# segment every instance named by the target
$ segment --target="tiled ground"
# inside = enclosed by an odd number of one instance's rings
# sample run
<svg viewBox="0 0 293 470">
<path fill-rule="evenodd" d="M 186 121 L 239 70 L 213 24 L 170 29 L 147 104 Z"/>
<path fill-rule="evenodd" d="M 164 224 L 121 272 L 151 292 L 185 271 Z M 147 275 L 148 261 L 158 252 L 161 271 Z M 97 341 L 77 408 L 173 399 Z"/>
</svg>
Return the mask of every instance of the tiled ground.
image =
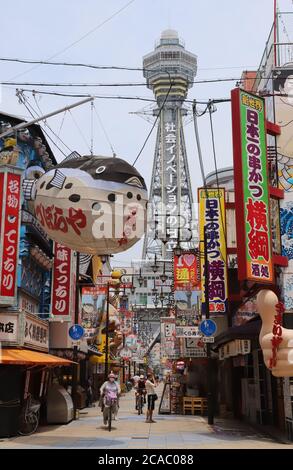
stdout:
<svg viewBox="0 0 293 470">
<path fill-rule="evenodd" d="M 20 436 L 8 439 L 0 439 L 0 449 L 17 448 L 78 448 L 117 449 L 177 449 L 182 448 L 186 449 L 227 448 L 251 449 L 272 448 L 293 449 L 293 444 L 283 444 L 274 440 L 270 437 L 258 432 L 253 428 L 234 421 L 215 420 L 215 426 L 208 426 L 206 417 L 194 416 L 154 415 L 156 423 L 151 424 L 145 423 L 145 417 L 137 415 L 134 409 L 134 392 L 130 392 L 121 398 L 118 422 L 113 423 L 114 427 L 110 433 L 103 425 L 100 409 L 96 407 L 82 410 L 79 419 L 66 425 L 40 427 L 34 435 L 27 437 Z"/>
</svg>

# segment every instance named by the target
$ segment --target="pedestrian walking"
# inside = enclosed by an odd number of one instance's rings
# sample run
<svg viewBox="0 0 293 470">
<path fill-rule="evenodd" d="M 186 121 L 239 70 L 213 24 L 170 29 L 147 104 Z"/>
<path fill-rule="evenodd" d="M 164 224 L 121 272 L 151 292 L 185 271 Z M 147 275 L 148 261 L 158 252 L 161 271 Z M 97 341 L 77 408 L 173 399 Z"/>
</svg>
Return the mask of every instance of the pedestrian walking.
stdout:
<svg viewBox="0 0 293 470">
<path fill-rule="evenodd" d="M 145 383 L 145 386 L 147 394 L 147 407 L 146 422 L 149 423 L 153 423 L 157 422 L 153 420 L 153 413 L 155 406 L 155 402 L 158 398 L 158 397 L 155 391 L 156 384 L 155 383 L 154 376 L 151 374 L 147 374 L 147 379 Z"/>
<path fill-rule="evenodd" d="M 92 377 L 89 377 L 87 381 L 87 386 L 86 390 L 87 398 L 87 407 L 92 407 L 93 405 L 93 381 Z"/>
</svg>

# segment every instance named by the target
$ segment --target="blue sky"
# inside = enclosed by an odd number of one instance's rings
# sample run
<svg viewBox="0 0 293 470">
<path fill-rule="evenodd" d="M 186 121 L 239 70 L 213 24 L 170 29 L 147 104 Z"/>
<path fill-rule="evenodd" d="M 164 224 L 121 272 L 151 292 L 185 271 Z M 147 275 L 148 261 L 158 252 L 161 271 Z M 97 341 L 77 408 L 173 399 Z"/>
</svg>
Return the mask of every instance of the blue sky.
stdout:
<svg viewBox="0 0 293 470">
<path fill-rule="evenodd" d="M 214 78 L 240 78 L 242 70 L 256 68 L 260 61 L 273 19 L 273 0 L 247 0 L 243 2 L 232 0 L 135 0 L 123 11 L 87 37 L 52 60 L 57 61 L 80 62 L 102 65 L 141 67 L 143 55 L 151 51 L 162 30 L 169 28 L 176 29 L 185 42 L 186 48 L 198 56 L 198 80 Z M 126 4 L 128 0 L 51 0 L 47 2 L 14 0 L 12 9 L 6 1 L 1 7 L 2 18 L 1 27 L 1 56 L 45 60 L 59 52 L 105 20 Z M 110 100 L 96 100 L 96 107 L 117 155 L 132 163 L 140 149 L 150 129 L 150 124 L 137 115 L 131 113 L 142 109 L 146 103 L 138 101 Z M 30 65 L 0 62 L 0 81 L 35 82 L 93 82 L 143 82 L 142 73 L 135 71 L 107 71 L 72 68 L 40 66 L 28 72 Z M 90 141 L 90 104 L 71 111 L 84 137 L 79 133 L 70 115 L 66 115 L 63 123 L 63 115 L 50 119 L 49 123 L 57 134 L 62 124 L 60 136 L 70 148 L 87 154 Z M 219 167 L 229 166 L 232 162 L 230 103 L 217 105 L 217 112 L 213 114 L 218 163 Z M 227 98 L 235 85 L 234 81 L 219 83 L 194 85 L 189 94 L 188 99 Z M 186 139 L 192 184 L 196 198 L 196 188 L 201 185 L 200 175 L 192 123 L 186 126 Z M 202 117 L 199 122 L 206 173 L 214 170 L 208 118 Z M 14 88 L 2 87 L 1 111 L 28 117 L 26 109 L 18 103 Z M 37 103 L 31 97 L 30 104 L 45 113 L 78 100 L 74 98 L 36 96 Z M 154 132 L 136 165 L 149 186 L 155 142 Z M 143 87 L 86 89 L 87 93 L 131 95 L 152 98 L 151 91 Z M 111 150 L 99 123 L 95 117 L 94 126 L 94 148 L 96 154 L 111 155 Z M 122 261 L 140 257 L 141 244 L 137 244 L 133 249 L 116 256 L 117 260 Z M 293 11 L 292 0 L 279 0 L 280 10 Z M 290 25 L 287 20 L 286 25 L 291 41 L 293 36 L 293 20 Z M 62 88 L 57 91 L 86 91 L 81 89 Z M 57 153 L 58 161 L 63 158 Z"/>
</svg>

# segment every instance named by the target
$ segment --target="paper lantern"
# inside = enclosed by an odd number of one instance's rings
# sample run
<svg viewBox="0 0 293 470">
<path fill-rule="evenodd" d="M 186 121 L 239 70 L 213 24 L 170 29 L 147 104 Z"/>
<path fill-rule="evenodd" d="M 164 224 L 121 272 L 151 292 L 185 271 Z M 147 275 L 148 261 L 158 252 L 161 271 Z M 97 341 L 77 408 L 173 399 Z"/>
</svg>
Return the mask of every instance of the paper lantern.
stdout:
<svg viewBox="0 0 293 470">
<path fill-rule="evenodd" d="M 131 247 L 141 238 L 145 231 L 146 217 L 147 192 L 144 180 L 135 168 L 120 158 L 93 156 L 80 156 L 76 153 L 66 158 L 63 162 L 47 172 L 36 181 L 34 196 L 34 205 L 36 217 L 50 238 L 76 251 L 91 254 L 109 254 L 121 252 Z"/>
</svg>

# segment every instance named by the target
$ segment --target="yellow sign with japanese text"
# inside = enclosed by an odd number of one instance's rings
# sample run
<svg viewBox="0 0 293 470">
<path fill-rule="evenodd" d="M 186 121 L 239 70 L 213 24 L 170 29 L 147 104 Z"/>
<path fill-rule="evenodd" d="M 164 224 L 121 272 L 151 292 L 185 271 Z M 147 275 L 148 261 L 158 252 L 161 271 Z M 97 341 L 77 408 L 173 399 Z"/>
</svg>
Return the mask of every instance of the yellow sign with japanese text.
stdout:
<svg viewBox="0 0 293 470">
<path fill-rule="evenodd" d="M 208 289 L 209 297 L 209 310 L 211 314 L 227 314 L 228 292 L 227 264 L 226 233 L 225 193 L 224 188 L 208 188 L 210 189 L 199 188 L 198 192 L 199 210 L 199 225 L 200 247 L 200 267 L 201 279 L 202 301 L 205 305 L 205 283 L 204 248 L 204 235 L 206 231 L 206 245 L 208 263 L 209 283 Z"/>
</svg>

